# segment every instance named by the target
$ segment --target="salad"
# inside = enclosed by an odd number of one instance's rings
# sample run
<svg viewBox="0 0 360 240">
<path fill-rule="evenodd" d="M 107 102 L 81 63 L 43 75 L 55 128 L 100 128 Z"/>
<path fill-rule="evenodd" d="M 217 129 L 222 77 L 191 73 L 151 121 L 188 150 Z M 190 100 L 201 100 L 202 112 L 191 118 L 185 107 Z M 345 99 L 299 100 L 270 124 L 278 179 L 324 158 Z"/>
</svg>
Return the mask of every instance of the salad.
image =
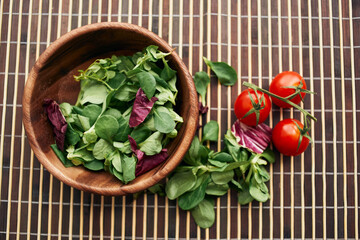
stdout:
<svg viewBox="0 0 360 240">
<path fill-rule="evenodd" d="M 78 166 L 82 165 L 89 170 L 98 171 L 104 170 L 112 174 L 125 184 L 131 181 L 136 177 L 154 168 L 166 160 L 168 156 L 167 145 L 172 138 L 176 137 L 183 120 L 181 116 L 177 114 L 174 108 L 178 91 L 176 87 L 177 76 L 175 70 L 171 69 L 166 58 L 170 54 L 159 51 L 158 47 L 152 45 L 147 47 L 141 52 L 136 53 L 132 56 L 113 56 L 109 58 L 96 60 L 85 70 L 79 71 L 79 75 L 73 77 L 80 82 L 80 91 L 76 103 L 72 105 L 66 102 L 59 104 L 51 99 L 44 99 L 44 108 L 52 125 L 56 143 L 51 146 L 54 152 L 66 167 Z"/>
</svg>

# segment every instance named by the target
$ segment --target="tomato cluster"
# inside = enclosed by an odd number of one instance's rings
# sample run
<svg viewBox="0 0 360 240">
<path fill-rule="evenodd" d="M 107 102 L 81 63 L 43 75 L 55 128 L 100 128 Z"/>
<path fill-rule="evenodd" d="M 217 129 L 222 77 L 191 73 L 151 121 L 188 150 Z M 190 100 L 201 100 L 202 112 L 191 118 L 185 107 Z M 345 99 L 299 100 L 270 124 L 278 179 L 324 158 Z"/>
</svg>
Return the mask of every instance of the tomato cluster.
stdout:
<svg viewBox="0 0 360 240">
<path fill-rule="evenodd" d="M 267 119 L 271 109 L 271 104 L 270 97 L 274 104 L 282 108 L 290 108 L 299 103 L 304 99 L 306 93 L 310 93 L 306 88 L 306 84 L 303 78 L 298 73 L 290 71 L 279 73 L 272 81 L 269 88 L 269 95 L 259 90 L 249 89 L 244 90 L 236 99 L 234 108 L 235 114 L 240 121 L 250 126 L 255 126 L 263 122 Z M 304 126 L 301 122 L 295 119 L 285 119 L 276 124 L 277 125 L 273 128 L 272 137 L 272 142 L 279 152 L 288 156 L 295 156 L 304 152 L 310 143 L 308 132 L 308 128 Z"/>
</svg>

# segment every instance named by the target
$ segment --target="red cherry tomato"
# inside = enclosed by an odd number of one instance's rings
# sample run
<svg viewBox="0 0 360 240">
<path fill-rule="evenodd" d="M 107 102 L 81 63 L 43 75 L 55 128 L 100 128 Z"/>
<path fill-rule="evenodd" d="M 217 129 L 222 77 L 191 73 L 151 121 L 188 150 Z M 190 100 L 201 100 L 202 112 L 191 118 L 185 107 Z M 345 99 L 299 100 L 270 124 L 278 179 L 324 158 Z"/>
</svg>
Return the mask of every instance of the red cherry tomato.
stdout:
<svg viewBox="0 0 360 240">
<path fill-rule="evenodd" d="M 275 126 L 272 131 L 272 141 L 277 150 L 281 153 L 287 156 L 296 156 L 304 152 L 308 146 L 310 141 L 307 137 L 303 136 L 299 147 L 298 149 L 298 145 L 300 138 L 301 133 L 298 126 L 302 129 L 304 128 L 302 123 L 295 119 L 284 119 Z M 296 122 L 298 125 L 297 127 Z"/>
<path fill-rule="evenodd" d="M 251 126 L 255 126 L 265 121 L 270 113 L 271 107 L 271 102 L 269 96 L 257 90 L 258 98 L 253 89 L 247 89 L 242 92 L 237 98 L 235 102 L 234 108 L 235 114 L 239 120 L 247 125 Z M 258 111 L 259 115 L 258 124 L 257 119 L 255 111 Z M 255 105 L 252 104 L 251 97 L 254 101 Z M 249 111 L 254 111 L 251 113 L 246 116 Z M 258 103 L 261 102 L 261 105 Z"/>
<path fill-rule="evenodd" d="M 286 88 L 289 87 L 298 87 L 302 89 L 306 90 L 306 84 L 303 78 L 298 73 L 290 71 L 286 71 L 277 75 L 272 81 L 269 88 L 270 92 L 282 97 L 287 97 L 295 93 L 296 90 L 293 88 Z M 274 97 L 271 97 L 273 103 L 280 107 L 285 108 L 289 108 L 293 107 L 290 104 L 286 103 L 281 100 Z M 289 100 L 295 104 L 299 104 L 301 100 L 300 95 L 301 93 L 302 98 L 304 98 L 306 94 L 305 92 L 299 92 L 299 94 Z M 302 83 L 302 84 L 301 88 L 299 85 Z"/>
</svg>

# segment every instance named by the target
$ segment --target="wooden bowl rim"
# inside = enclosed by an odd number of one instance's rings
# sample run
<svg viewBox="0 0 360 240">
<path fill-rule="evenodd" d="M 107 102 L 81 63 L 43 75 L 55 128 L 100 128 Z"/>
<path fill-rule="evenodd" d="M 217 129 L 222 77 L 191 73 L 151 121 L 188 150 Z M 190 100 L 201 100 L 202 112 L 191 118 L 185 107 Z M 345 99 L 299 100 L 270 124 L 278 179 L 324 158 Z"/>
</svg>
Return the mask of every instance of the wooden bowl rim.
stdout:
<svg viewBox="0 0 360 240">
<path fill-rule="evenodd" d="M 102 29 L 108 29 L 129 31 L 133 31 L 147 38 L 153 39 L 161 44 L 160 47 L 170 52 L 172 49 L 167 42 L 154 33 L 145 28 L 133 24 L 114 22 L 103 22 L 83 26 L 75 29 L 65 34 L 55 41 L 43 52 L 35 63 L 29 74 L 24 90 L 22 103 L 23 107 L 23 122 L 30 145 L 40 163 L 52 174 L 58 179 L 68 185 L 77 189 L 98 194 L 114 196 L 119 195 L 124 195 L 141 191 L 147 189 L 167 176 L 179 164 L 189 148 L 196 131 L 199 116 L 197 95 L 193 79 L 184 63 L 174 50 L 171 54 L 172 61 L 176 62 L 184 73 L 186 84 L 189 91 L 190 99 L 189 120 L 181 127 L 186 129 L 183 137 L 180 141 L 179 147 L 176 148 L 170 159 L 150 176 L 140 181 L 130 183 L 124 186 L 119 180 L 119 187 L 106 188 L 80 183 L 64 174 L 48 160 L 44 152 L 40 151 L 40 146 L 36 138 L 35 131 L 30 121 L 31 112 L 30 101 L 34 89 L 35 83 L 42 65 L 62 46 L 68 42 L 75 40 L 79 36 L 86 34 L 90 32 Z"/>
</svg>

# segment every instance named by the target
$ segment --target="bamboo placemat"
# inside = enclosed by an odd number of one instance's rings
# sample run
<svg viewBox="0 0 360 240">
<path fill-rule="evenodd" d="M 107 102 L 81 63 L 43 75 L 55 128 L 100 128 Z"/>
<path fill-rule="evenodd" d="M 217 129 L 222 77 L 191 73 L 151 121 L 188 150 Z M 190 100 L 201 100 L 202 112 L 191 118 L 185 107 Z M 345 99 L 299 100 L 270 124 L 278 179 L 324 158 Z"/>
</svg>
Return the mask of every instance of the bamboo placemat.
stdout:
<svg viewBox="0 0 360 240">
<path fill-rule="evenodd" d="M 356 96 L 360 88 L 360 2 L 356 0 L 306 0 L 241 0 L 178 0 L 174 1 L 160 0 L 112 1 L 104 0 L 1 0 L 0 5 L 0 117 L 1 121 L 0 144 L 0 221 L 0 239 L 169 239 L 192 238 L 198 239 L 277 238 L 359 238 L 358 183 L 358 153 L 360 129 L 357 125 L 360 114 L 360 97 Z M 319 119 L 310 132 L 315 144 L 302 155 L 294 158 L 285 157 L 278 154 L 276 163 L 268 167 L 271 177 L 269 184 L 271 199 L 264 204 L 254 203 L 244 206 L 238 205 L 236 193 L 231 191 L 225 196 L 216 200 L 216 221 L 213 227 L 205 230 L 198 228 L 188 212 L 180 210 L 175 202 L 156 195 L 144 194 L 135 199 L 131 196 L 123 197 L 104 197 L 79 191 L 61 183 L 42 167 L 32 153 L 22 126 L 22 95 L 27 76 L 35 61 L 49 44 L 65 33 L 80 26 L 101 21 L 117 21 L 134 23 L 149 29 L 161 36 L 173 46 L 193 74 L 201 69 L 209 72 L 202 60 L 202 56 L 231 64 L 238 72 L 238 83 L 232 87 L 223 87 L 212 76 L 207 99 L 211 111 L 200 119 L 203 123 L 211 119 L 219 121 L 221 127 L 220 138 L 234 121 L 233 104 L 242 87 L 242 81 L 250 81 L 266 88 L 273 77 L 281 71 L 294 70 L 303 75 L 310 90 L 315 91 L 318 95 L 306 97 L 304 107 Z M 298 111 L 283 110 L 274 107 L 268 123 L 273 127 L 280 119 L 291 117 L 300 118 Z M 221 149 L 222 142 L 211 147 Z"/>
</svg>

